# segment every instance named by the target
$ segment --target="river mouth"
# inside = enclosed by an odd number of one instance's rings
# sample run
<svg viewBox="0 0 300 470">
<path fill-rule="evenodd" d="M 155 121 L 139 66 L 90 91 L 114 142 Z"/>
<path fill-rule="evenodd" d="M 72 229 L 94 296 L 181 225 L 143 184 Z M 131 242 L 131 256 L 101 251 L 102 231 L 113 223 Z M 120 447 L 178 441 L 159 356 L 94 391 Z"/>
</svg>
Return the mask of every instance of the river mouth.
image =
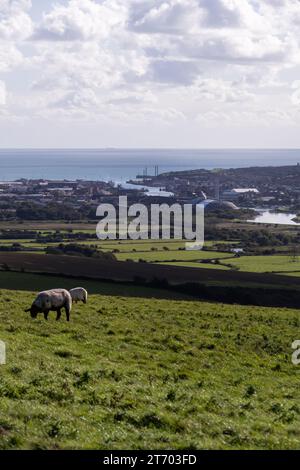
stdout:
<svg viewBox="0 0 300 470">
<path fill-rule="evenodd" d="M 256 209 L 257 215 L 254 219 L 246 221 L 252 223 L 271 224 L 288 225 L 299 226 L 300 224 L 300 223 L 298 223 L 293 220 L 297 215 L 292 213 L 285 213 L 267 210 L 261 209 Z"/>
</svg>

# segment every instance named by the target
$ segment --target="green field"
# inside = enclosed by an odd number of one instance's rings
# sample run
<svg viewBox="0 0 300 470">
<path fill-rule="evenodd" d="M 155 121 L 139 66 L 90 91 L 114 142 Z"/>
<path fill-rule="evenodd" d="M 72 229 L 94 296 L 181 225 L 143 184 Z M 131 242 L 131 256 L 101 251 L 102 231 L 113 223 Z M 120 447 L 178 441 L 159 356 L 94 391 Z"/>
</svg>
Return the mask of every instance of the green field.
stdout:
<svg viewBox="0 0 300 470">
<path fill-rule="evenodd" d="M 85 245 L 95 246 L 100 250 L 107 252 L 113 252 L 119 261 L 143 261 L 151 263 L 156 263 L 199 268 L 211 268 L 223 270 L 233 270 L 249 272 L 268 273 L 279 273 L 291 276 L 300 276 L 300 258 L 293 260 L 291 255 L 280 254 L 247 256 L 243 255 L 236 257 L 229 251 L 216 251 L 216 246 L 218 250 L 224 245 L 234 246 L 239 241 L 208 241 L 204 244 L 206 249 L 197 251 L 185 250 L 185 242 L 176 240 L 112 240 L 102 241 L 97 239 L 69 240 L 65 238 L 63 243 L 77 243 Z M 33 239 L 0 239 L 0 245 L 8 246 L 14 243 L 21 243 L 27 253 L 33 248 L 35 253 L 44 253 L 47 246 L 57 246 L 59 242 L 53 242 L 41 243 Z M 90 229 L 82 229 L 81 234 L 90 234 L 94 232 Z M 60 234 L 63 238 L 66 231 L 61 230 Z M 209 263 L 202 263 L 203 260 L 212 261 Z M 53 230 L 48 230 L 48 233 L 54 233 Z M 220 260 L 215 264 L 213 260 Z M 284 246 L 279 249 L 283 250 Z"/>
<path fill-rule="evenodd" d="M 12 272 L 0 272 L 0 289 L 28 291 L 37 292 L 51 288 L 62 288 L 70 289 L 83 284 L 90 294 L 108 295 L 109 296 L 136 297 L 150 298 L 184 300 L 190 299 L 190 296 L 163 289 L 139 286 L 138 288 L 131 283 L 119 283 L 100 281 L 73 279 L 57 276 Z"/>
<path fill-rule="evenodd" d="M 126 297 L 115 295 L 91 295 L 87 305 L 76 305 L 69 324 L 64 320 L 55 322 L 53 313 L 48 323 L 41 319 L 33 321 L 23 311 L 31 302 L 34 296 L 33 292 L 6 290 L 0 290 L 0 338 L 7 344 L 7 364 L 0 367 L 0 449 L 150 449 L 276 449 L 283 448 L 296 449 L 300 447 L 300 369 L 291 364 L 291 343 L 299 337 L 300 313 L 296 310 L 231 306 L 211 303 Z M 35 280 L 27 278 L 29 284 Z"/>
<path fill-rule="evenodd" d="M 140 252 L 122 253 L 116 254 L 117 260 L 124 261 L 130 259 L 134 261 L 141 259 L 148 262 L 161 262 L 173 260 L 176 261 L 192 261 L 212 259 L 221 258 L 227 258 L 231 256 L 231 254 L 212 251 L 193 251 L 183 250 L 185 251 L 173 250 L 175 251 L 167 250 L 169 251 L 149 252 Z"/>
<path fill-rule="evenodd" d="M 221 264 L 209 263 L 194 262 L 182 261 L 175 261 L 173 262 L 160 262 L 159 264 L 174 266 L 183 267 L 203 268 L 208 269 L 228 270 L 229 268 Z M 226 260 L 223 261 L 226 262 Z"/>
<path fill-rule="evenodd" d="M 131 240 L 113 241 L 109 240 L 105 241 L 95 240 L 77 240 L 77 243 L 84 245 L 95 246 L 101 251 L 110 252 L 114 252 L 117 260 L 122 261 L 130 260 L 135 261 L 157 262 L 162 263 L 171 261 L 175 263 L 183 261 L 187 263 L 202 260 L 232 258 L 232 254 L 227 252 L 196 250 L 185 250 L 185 242 L 173 240 L 153 240 L 145 241 L 141 240 L 135 241 Z M 43 253 L 47 246 L 57 246 L 59 242 L 53 242 L 41 243 L 31 239 L 4 239 L 0 241 L 0 245 L 11 245 L 14 243 L 20 243 L 26 249 L 36 249 L 35 253 Z M 212 248 L 212 243 L 209 243 L 205 246 Z M 64 243 L 66 244 L 71 242 L 66 240 Z"/>
<path fill-rule="evenodd" d="M 279 255 L 269 255 L 265 256 L 243 256 L 239 258 L 230 259 L 228 263 L 238 268 L 242 271 L 259 272 L 283 272 L 281 273 L 296 271 L 300 271 L 300 260 L 293 261 L 291 256 Z"/>
</svg>

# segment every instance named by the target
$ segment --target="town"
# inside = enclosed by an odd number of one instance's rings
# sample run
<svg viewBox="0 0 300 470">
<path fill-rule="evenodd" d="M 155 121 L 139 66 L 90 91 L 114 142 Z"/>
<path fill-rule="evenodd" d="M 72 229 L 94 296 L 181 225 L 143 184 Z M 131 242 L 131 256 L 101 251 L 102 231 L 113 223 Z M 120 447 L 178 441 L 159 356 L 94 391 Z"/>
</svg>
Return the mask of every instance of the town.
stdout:
<svg viewBox="0 0 300 470">
<path fill-rule="evenodd" d="M 107 181 L 24 179 L 0 182 L 0 220 L 30 219 L 28 220 L 55 219 L 71 220 L 94 219 L 97 206 L 103 203 L 118 204 L 119 196 L 127 196 L 130 203 L 142 203 L 147 204 L 163 202 L 184 204 L 189 203 L 196 204 L 203 202 L 211 210 L 231 211 L 240 208 L 261 208 L 292 211 L 296 213 L 300 212 L 300 165 L 291 166 L 229 169 L 198 170 L 157 174 L 159 169 L 155 169 L 155 176 L 149 176 L 145 170 L 143 176 L 139 175 L 124 185 L 116 184 L 112 181 Z"/>
</svg>

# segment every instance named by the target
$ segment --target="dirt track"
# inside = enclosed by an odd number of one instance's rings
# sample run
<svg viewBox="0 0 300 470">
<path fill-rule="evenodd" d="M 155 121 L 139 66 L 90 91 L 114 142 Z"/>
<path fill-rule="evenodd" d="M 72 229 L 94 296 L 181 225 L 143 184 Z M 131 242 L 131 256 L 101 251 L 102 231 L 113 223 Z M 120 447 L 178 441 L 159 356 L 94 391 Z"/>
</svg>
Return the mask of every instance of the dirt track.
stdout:
<svg viewBox="0 0 300 470">
<path fill-rule="evenodd" d="M 36 273 L 47 273 L 64 275 L 72 277 L 79 277 L 120 281 L 133 281 L 137 278 L 141 278 L 147 281 L 152 281 L 154 278 L 162 280 L 167 280 L 171 284 L 177 284 L 187 282 L 197 282 L 202 283 L 213 282 L 232 283 L 232 285 L 239 283 L 248 284 L 253 283 L 258 284 L 282 286 L 290 287 L 295 286 L 300 287 L 300 277 L 292 277 L 279 275 L 217 270 L 212 269 L 169 266 L 154 264 L 130 262 L 106 261 L 82 257 L 13 253 L 0 253 L 0 268 L 6 269 Z"/>
</svg>

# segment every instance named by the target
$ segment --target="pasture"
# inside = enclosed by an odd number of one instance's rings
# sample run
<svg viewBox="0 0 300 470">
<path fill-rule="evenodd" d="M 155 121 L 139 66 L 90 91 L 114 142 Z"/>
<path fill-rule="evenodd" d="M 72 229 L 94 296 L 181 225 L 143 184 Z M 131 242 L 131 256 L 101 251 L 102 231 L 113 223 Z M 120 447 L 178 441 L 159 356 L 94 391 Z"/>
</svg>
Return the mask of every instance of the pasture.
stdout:
<svg viewBox="0 0 300 470">
<path fill-rule="evenodd" d="M 0 338 L 7 344 L 7 364 L 0 367 L 0 449 L 7 449 L 279 449 L 298 449 L 300 444 L 300 415 L 299 396 L 300 368 L 291 364 L 291 343 L 299 337 L 300 313 L 296 310 L 233 306 L 211 303 L 177 300 L 92 294 L 87 305 L 75 305 L 70 324 L 65 321 L 55 322 L 53 312 L 48 323 L 42 319 L 32 320 L 23 311 L 31 302 L 34 296 L 33 292 L 1 289 L 0 294 Z"/>
<path fill-rule="evenodd" d="M 205 250 L 185 250 L 185 242 L 176 240 L 108 240 L 104 241 L 87 237 L 95 233 L 89 224 L 83 224 L 80 232 L 82 239 L 68 240 L 67 235 L 71 230 L 74 234 L 79 233 L 79 225 L 70 224 L 70 230 L 66 229 L 68 225 L 52 224 L 47 231 L 42 229 L 43 225 L 39 223 L 35 226 L 26 223 L 24 227 L 20 224 L 15 224 L 21 229 L 34 229 L 44 235 L 54 235 L 56 228 L 63 244 L 76 243 L 93 247 L 105 252 L 112 252 L 118 261 L 129 261 L 153 263 L 183 267 L 210 268 L 225 271 L 235 271 L 259 273 L 275 273 L 299 277 L 300 273 L 300 258 L 296 256 L 294 260 L 291 255 L 284 254 L 285 247 L 280 247 L 280 253 L 269 255 L 264 254 L 252 256 L 242 255 L 236 258 L 229 248 L 239 244 L 237 240 L 226 241 L 222 240 L 205 242 Z M 16 239 L 3 237 L 0 241 L 0 246 L 7 247 L 17 243 L 21 244 L 25 253 L 44 253 L 47 247 L 56 246 L 61 242 L 55 241 L 44 242 L 33 238 L 24 238 Z"/>
<path fill-rule="evenodd" d="M 138 287 L 131 283 L 119 283 L 98 281 L 82 279 L 75 279 L 57 276 L 15 272 L 0 272 L 0 289 L 10 290 L 15 291 L 15 290 L 35 292 L 46 290 L 51 286 L 58 288 L 62 286 L 68 290 L 79 285 L 84 285 L 90 294 L 94 294 L 110 296 L 134 297 L 181 300 L 187 300 L 191 298 L 187 295 L 169 291 L 164 289 L 140 286 Z"/>
<path fill-rule="evenodd" d="M 255 272 L 275 272 L 284 274 L 289 272 L 300 273 L 300 262 L 299 258 L 294 261 L 290 255 L 267 255 L 265 256 L 242 256 L 241 258 L 237 258 L 229 260 L 230 264 L 235 267 L 242 271 Z"/>
</svg>

